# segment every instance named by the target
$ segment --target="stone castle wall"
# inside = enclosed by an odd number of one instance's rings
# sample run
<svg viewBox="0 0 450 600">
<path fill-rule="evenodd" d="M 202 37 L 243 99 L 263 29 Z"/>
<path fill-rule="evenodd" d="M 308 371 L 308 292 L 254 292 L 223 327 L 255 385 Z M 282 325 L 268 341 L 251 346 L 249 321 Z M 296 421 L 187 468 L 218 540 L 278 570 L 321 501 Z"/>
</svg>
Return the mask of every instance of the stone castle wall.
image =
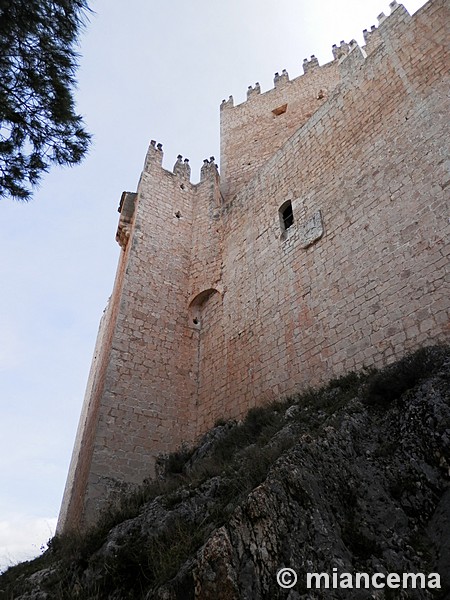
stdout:
<svg viewBox="0 0 450 600">
<path fill-rule="evenodd" d="M 228 203 L 224 212 L 223 307 L 226 334 L 221 351 L 222 369 L 230 373 L 221 399 L 213 395 L 227 417 L 242 413 L 251 406 L 365 365 L 379 365 L 415 347 L 448 337 L 448 188 L 448 81 L 445 74 L 449 59 L 445 49 L 447 4 L 434 2 L 412 17 L 398 4 L 388 18 L 382 18 L 377 33 L 381 44 L 367 57 L 356 45 L 339 65 L 342 81 L 318 110 Z M 294 225 L 283 236 L 277 211 L 288 199 L 293 203 Z M 307 232 L 315 215 L 320 215 L 324 234 L 309 246 Z M 210 403 L 211 389 L 206 385 L 199 394 L 206 408 Z M 204 425 L 210 428 L 218 414 L 213 408 Z"/>
<path fill-rule="evenodd" d="M 235 107 L 230 100 L 221 105 L 221 178 L 213 160 L 205 161 L 199 185 L 190 184 L 188 164 L 179 158 L 172 173 L 161 168 L 161 151 L 152 142 L 137 193 L 124 195 L 117 239 L 124 249 L 114 292 L 104 318 L 60 518 L 59 531 L 90 523 L 121 483 L 137 483 L 154 474 L 155 458 L 195 439 L 221 418 L 239 418 L 250 408 L 356 368 L 384 364 L 417 347 L 449 339 L 448 237 L 449 233 L 448 49 L 446 42 L 450 14 L 447 0 L 432 0 L 412 17 L 393 1 L 389 17 L 379 16 L 379 27 L 365 33 L 366 47 L 342 44 L 332 50 L 336 60 L 320 68 L 313 59 L 305 64 L 305 75 L 291 81 L 282 73 L 270 93 L 251 88 L 247 102 Z M 279 210 L 291 202 L 294 222 L 284 231 Z"/>
<path fill-rule="evenodd" d="M 320 67 L 317 59 L 311 56 L 311 60 L 303 63 L 304 74 L 290 81 L 287 71 L 275 75 L 273 89 L 261 94 L 259 84 L 249 88 L 246 102 L 235 106 L 232 97 L 221 103 L 221 125 L 220 129 L 221 149 L 221 169 L 222 191 L 226 197 L 231 197 L 246 183 L 254 177 L 262 166 L 317 110 L 325 102 L 340 80 L 340 70 L 337 60 Z"/>
</svg>

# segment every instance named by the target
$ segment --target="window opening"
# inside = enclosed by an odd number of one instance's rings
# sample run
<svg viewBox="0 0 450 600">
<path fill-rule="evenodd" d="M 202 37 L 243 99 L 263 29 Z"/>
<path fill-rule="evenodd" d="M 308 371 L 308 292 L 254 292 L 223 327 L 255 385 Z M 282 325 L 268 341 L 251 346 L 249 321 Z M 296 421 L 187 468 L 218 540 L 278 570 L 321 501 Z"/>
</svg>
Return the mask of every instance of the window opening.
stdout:
<svg viewBox="0 0 450 600">
<path fill-rule="evenodd" d="M 286 201 L 281 207 L 279 211 L 282 230 L 285 231 L 291 227 L 294 223 L 294 219 L 291 201 Z"/>
</svg>

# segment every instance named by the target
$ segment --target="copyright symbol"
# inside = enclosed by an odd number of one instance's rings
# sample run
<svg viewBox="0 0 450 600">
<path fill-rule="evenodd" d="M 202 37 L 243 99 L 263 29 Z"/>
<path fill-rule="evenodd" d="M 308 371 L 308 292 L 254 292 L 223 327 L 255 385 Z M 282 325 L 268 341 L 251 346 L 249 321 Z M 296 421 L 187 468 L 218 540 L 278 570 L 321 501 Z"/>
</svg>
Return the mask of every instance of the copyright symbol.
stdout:
<svg viewBox="0 0 450 600">
<path fill-rule="evenodd" d="M 297 574 L 293 569 L 289 568 L 283 568 L 278 571 L 276 576 L 277 582 L 279 586 L 285 589 L 289 589 L 295 586 L 297 582 Z"/>
</svg>

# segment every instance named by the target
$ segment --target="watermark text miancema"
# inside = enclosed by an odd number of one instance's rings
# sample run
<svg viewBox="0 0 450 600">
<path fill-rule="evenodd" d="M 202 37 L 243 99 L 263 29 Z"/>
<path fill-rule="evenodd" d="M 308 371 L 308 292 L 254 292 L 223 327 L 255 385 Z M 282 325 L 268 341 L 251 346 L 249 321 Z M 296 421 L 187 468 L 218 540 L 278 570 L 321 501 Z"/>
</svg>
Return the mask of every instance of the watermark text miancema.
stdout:
<svg viewBox="0 0 450 600">
<path fill-rule="evenodd" d="M 441 589 L 440 576 L 438 573 L 431 573 L 427 574 L 421 573 L 375 573 L 371 575 L 367 573 L 353 573 L 343 572 L 339 573 L 337 568 L 333 568 L 331 574 L 323 572 L 321 573 L 306 573 L 306 587 L 309 589 L 329 589 L 362 588 L 368 589 L 372 588 L 376 589 L 387 588 L 395 589 L 399 588 L 406 589 Z M 280 587 L 287 589 L 294 587 L 298 579 L 297 573 L 293 569 L 287 568 L 282 568 L 277 573 L 277 581 Z"/>
</svg>

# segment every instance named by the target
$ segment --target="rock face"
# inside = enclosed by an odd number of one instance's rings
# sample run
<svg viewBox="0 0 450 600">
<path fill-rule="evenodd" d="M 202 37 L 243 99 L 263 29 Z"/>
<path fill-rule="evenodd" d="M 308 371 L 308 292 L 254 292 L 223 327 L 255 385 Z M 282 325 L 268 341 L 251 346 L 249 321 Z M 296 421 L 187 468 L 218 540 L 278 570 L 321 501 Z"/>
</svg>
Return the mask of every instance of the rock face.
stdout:
<svg viewBox="0 0 450 600">
<path fill-rule="evenodd" d="M 8 571 L 0 580 L 0 598 L 40 599 L 83 598 L 182 600 L 334 599 L 399 598 L 427 599 L 436 597 L 433 589 L 423 588 L 317 589 L 308 589 L 306 573 L 400 573 L 439 573 L 442 590 L 438 598 L 450 598 L 450 389 L 450 349 L 434 348 L 421 351 L 378 373 L 352 374 L 330 383 L 326 388 L 268 408 L 252 411 L 242 424 L 222 424 L 213 429 L 194 452 L 179 453 L 166 463 L 171 471 L 157 489 L 153 483 L 134 494 L 134 516 L 116 524 L 110 529 L 105 524 L 75 544 L 57 537 L 31 577 Z M 292 589 L 282 589 L 276 582 L 277 571 L 284 566 L 295 570 L 299 579 Z"/>
</svg>

